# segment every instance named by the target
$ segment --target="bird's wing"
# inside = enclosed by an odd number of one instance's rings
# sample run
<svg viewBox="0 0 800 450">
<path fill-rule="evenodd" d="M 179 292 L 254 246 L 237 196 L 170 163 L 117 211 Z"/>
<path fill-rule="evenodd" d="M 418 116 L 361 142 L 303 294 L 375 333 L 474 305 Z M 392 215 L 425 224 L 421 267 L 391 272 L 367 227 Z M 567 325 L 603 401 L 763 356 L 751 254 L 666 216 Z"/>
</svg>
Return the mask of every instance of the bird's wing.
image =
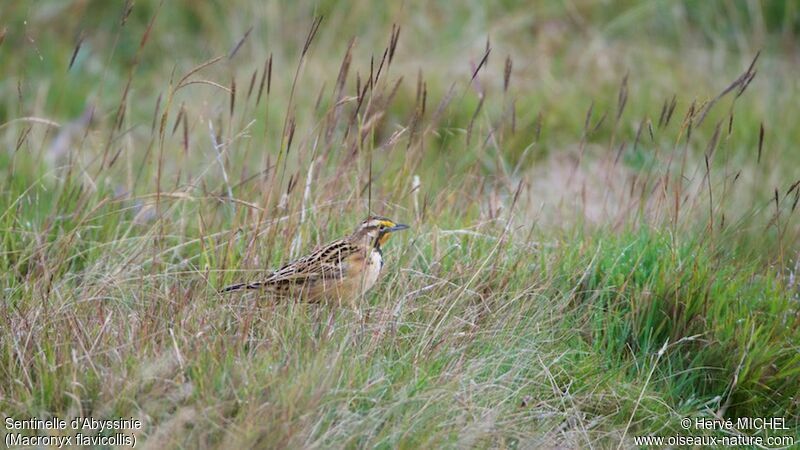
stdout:
<svg viewBox="0 0 800 450">
<path fill-rule="evenodd" d="M 304 257 L 287 264 L 275 271 L 264 281 L 264 285 L 281 286 L 286 286 L 312 284 L 321 280 L 329 281 L 342 279 L 346 272 L 348 259 L 353 255 L 363 251 L 360 248 L 346 241 L 338 241 L 320 248 Z"/>
</svg>

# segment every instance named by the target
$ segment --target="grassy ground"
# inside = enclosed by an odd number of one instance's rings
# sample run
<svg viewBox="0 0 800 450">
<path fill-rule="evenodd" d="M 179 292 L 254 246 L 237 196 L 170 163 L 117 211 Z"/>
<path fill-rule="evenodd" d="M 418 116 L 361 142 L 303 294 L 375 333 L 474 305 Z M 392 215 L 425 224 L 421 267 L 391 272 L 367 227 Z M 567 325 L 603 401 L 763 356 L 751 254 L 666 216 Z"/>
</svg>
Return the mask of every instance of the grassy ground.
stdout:
<svg viewBox="0 0 800 450">
<path fill-rule="evenodd" d="M 800 438 L 800 299 L 798 295 L 798 197 L 798 12 L 793 3 L 757 2 L 566 2 L 561 5 L 408 3 L 377 10 L 371 2 L 159 2 L 13 1 L 0 5 L 0 284 L 0 409 L 6 417 L 136 417 L 144 422 L 136 441 L 147 448 L 334 447 L 635 447 L 635 435 L 726 435 L 721 431 L 682 431 L 680 418 L 784 417 L 790 430 L 746 433 Z M 380 283 L 362 302 L 363 319 L 353 311 L 298 304 L 273 305 L 254 294 L 221 296 L 216 289 L 232 281 L 258 279 L 267 269 L 353 228 L 370 210 L 413 225 L 385 248 L 386 271 Z"/>
</svg>

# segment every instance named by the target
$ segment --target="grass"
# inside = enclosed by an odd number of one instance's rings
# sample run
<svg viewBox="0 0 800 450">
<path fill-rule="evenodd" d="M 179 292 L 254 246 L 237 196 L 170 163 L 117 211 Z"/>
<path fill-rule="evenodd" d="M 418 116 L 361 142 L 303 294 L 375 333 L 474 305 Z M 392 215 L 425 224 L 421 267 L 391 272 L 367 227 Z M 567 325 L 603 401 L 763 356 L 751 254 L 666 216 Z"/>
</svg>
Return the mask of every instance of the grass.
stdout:
<svg viewBox="0 0 800 450">
<path fill-rule="evenodd" d="M 403 5 L 379 13 L 366 2 L 250 3 L 192 5 L 143 1 L 127 6 L 74 2 L 8 3 L 0 16 L 0 133 L 4 150 L 0 155 L 0 284 L 0 409 L 6 417 L 138 417 L 137 442 L 151 448 L 242 447 L 635 447 L 633 436 L 682 434 L 681 417 L 783 417 L 790 430 L 746 432 L 798 438 L 800 350 L 797 274 L 797 118 L 794 7 L 778 2 L 720 5 L 623 2 L 611 7 L 584 1 L 557 6 Z M 246 280 L 350 229 L 371 210 L 414 225 L 386 246 L 387 272 L 363 302 L 363 319 L 351 310 L 299 304 L 271 304 L 255 294 L 222 296 L 217 288 L 235 280 Z"/>
</svg>

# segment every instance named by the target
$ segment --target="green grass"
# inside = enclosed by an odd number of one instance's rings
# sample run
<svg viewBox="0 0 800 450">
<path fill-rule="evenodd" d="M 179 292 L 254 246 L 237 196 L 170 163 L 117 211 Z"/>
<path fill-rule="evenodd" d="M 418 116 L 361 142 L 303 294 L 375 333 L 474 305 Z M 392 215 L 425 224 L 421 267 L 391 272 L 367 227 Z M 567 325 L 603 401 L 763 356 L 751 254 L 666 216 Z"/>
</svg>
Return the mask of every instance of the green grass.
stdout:
<svg viewBox="0 0 800 450">
<path fill-rule="evenodd" d="M 136 441 L 152 448 L 232 448 L 635 447 L 633 436 L 682 434 L 723 436 L 724 431 L 683 431 L 683 417 L 783 417 L 791 430 L 751 434 L 800 437 L 800 316 L 797 278 L 800 226 L 795 217 L 800 109 L 795 87 L 796 10 L 783 2 L 571 3 L 562 5 L 404 4 L 378 11 L 368 2 L 237 2 L 137 2 L 124 21 L 120 5 L 101 2 L 8 2 L 0 13 L 0 111 L 0 410 L 5 417 L 136 417 L 144 422 Z M 370 210 L 413 225 L 385 246 L 386 272 L 358 312 L 322 306 L 271 303 L 255 294 L 219 295 L 218 288 L 233 281 L 256 279 L 285 260 L 350 231 Z M 740 97 L 735 89 L 704 113 L 706 105 L 743 73 L 760 50 L 755 77 Z M 401 27 L 394 58 L 377 71 L 395 23 Z M 305 52 L 306 36 L 317 16 L 325 16 Z M 670 121 L 660 120 L 664 106 L 676 101 Z M 488 37 L 491 53 L 482 67 Z"/>
</svg>

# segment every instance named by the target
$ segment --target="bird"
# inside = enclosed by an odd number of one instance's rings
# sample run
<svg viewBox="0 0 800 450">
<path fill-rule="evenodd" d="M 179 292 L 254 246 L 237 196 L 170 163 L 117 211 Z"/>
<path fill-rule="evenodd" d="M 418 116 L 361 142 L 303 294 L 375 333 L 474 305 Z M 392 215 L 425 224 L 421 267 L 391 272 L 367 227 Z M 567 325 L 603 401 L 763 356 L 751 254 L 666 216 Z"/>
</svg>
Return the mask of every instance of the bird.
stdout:
<svg viewBox="0 0 800 450">
<path fill-rule="evenodd" d="M 376 284 L 384 264 L 382 247 L 394 232 L 409 229 L 408 225 L 398 223 L 383 216 L 371 215 L 361 222 L 352 234 L 318 247 L 309 254 L 288 263 L 270 273 L 264 280 L 255 282 L 232 284 L 221 289 L 221 294 L 244 290 L 262 290 L 277 298 L 290 298 L 311 302 L 335 302 L 341 305 L 345 303 L 357 310 L 355 302 Z"/>
</svg>

